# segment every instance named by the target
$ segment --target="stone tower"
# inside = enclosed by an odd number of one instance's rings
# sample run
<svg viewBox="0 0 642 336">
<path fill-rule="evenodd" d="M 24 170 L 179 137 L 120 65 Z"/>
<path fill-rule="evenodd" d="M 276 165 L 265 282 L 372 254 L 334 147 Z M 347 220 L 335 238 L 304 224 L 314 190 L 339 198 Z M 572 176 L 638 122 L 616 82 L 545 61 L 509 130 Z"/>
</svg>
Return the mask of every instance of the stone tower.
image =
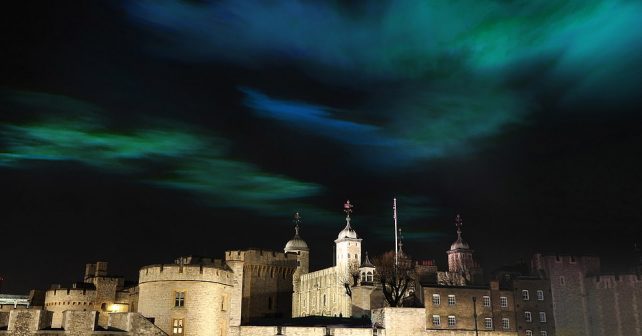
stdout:
<svg viewBox="0 0 642 336">
<path fill-rule="evenodd" d="M 295 234 L 293 238 L 288 241 L 284 249 L 284 253 L 292 253 L 297 255 L 297 267 L 292 279 L 293 283 L 292 310 L 292 316 L 299 316 L 299 310 L 301 306 L 301 281 L 300 279 L 302 275 L 309 273 L 309 248 L 307 244 L 300 236 L 300 230 L 299 225 L 302 219 L 298 211 L 294 216 L 295 230 Z"/>
<path fill-rule="evenodd" d="M 358 238 L 355 230 L 351 226 L 351 221 L 350 214 L 351 214 L 353 205 L 352 205 L 349 200 L 344 205 L 344 212 L 346 212 L 346 226 L 338 235 L 337 239 L 335 240 L 336 262 L 336 266 L 339 271 L 347 271 L 352 267 L 358 268 L 361 263 L 361 241 L 363 240 Z"/>
<path fill-rule="evenodd" d="M 477 267 L 473 259 L 473 251 L 468 244 L 462 238 L 462 220 L 460 215 L 458 214 L 455 220 L 455 224 L 457 228 L 457 232 L 458 238 L 451 246 L 450 250 L 447 251 L 449 272 L 462 274 L 469 280 L 472 272 L 477 269 Z"/>
</svg>

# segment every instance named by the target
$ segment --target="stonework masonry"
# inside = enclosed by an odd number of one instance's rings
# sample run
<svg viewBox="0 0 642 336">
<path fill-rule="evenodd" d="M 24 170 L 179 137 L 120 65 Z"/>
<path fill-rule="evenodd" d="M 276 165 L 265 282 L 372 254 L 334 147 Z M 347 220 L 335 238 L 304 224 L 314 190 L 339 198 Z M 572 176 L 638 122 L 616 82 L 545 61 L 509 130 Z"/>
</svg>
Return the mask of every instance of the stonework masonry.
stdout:
<svg viewBox="0 0 642 336">
<path fill-rule="evenodd" d="M 638 274 L 630 274 L 608 275 L 600 274 L 600 261 L 598 257 L 584 256 L 554 255 L 536 254 L 533 258 L 531 264 L 532 269 L 542 274 L 550 283 L 556 331 L 558 336 L 638 336 L 642 335 L 641 327 L 642 287 L 642 277 Z"/>
<path fill-rule="evenodd" d="M 226 269 L 212 265 L 188 265 L 167 264 L 163 265 L 151 265 L 142 268 L 139 273 L 139 294 L 138 309 L 143 316 L 153 318 L 155 325 L 169 334 L 180 331 L 186 336 L 222 336 L 227 335 L 230 314 L 229 309 L 229 301 L 232 293 L 233 273 Z"/>
</svg>

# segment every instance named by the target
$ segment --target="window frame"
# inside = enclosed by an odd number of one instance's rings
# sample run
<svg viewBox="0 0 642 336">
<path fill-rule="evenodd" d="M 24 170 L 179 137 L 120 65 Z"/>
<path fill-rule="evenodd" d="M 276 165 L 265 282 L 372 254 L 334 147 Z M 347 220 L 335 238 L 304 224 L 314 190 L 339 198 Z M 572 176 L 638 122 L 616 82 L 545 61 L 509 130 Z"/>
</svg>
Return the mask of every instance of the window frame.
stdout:
<svg viewBox="0 0 642 336">
<path fill-rule="evenodd" d="M 484 318 L 484 328 L 487 329 L 493 329 L 493 319 L 491 318 Z"/>
<path fill-rule="evenodd" d="M 490 307 L 492 306 L 492 302 L 490 296 L 483 296 L 482 299 L 482 303 L 483 307 Z"/>
<path fill-rule="evenodd" d="M 447 323 L 448 327 L 456 327 L 456 316 L 452 315 L 449 315 L 448 317 L 448 321 Z M 452 320 L 452 324 L 451 322 Z"/>
<path fill-rule="evenodd" d="M 522 300 L 525 301 L 529 301 L 530 299 L 530 295 L 529 290 L 525 289 L 523 290 L 522 291 Z"/>
<path fill-rule="evenodd" d="M 510 319 L 508 318 L 502 318 L 502 329 L 505 330 L 509 330 L 510 328 Z"/>
<path fill-rule="evenodd" d="M 547 321 L 546 312 L 539 312 L 539 322 L 542 323 L 546 323 Z"/>
<path fill-rule="evenodd" d="M 500 296 L 500 307 L 503 308 L 508 308 L 508 297 L 504 296 Z"/>
<path fill-rule="evenodd" d="M 432 315 L 432 325 L 435 326 L 441 326 L 441 320 L 440 315 Z"/>
<path fill-rule="evenodd" d="M 449 294 L 448 297 L 448 306 L 452 306 L 456 305 L 456 296 L 453 294 Z"/>
<path fill-rule="evenodd" d="M 442 303 L 441 302 L 440 294 L 433 294 L 432 297 L 432 302 L 433 306 L 438 306 Z"/>
<path fill-rule="evenodd" d="M 532 323 L 532 313 L 529 311 L 525 311 L 524 314 L 525 321 L 530 323 L 531 321 Z"/>
<path fill-rule="evenodd" d="M 540 301 L 544 301 L 545 299 L 544 295 L 544 291 L 542 290 L 537 290 L 537 300 Z"/>
<path fill-rule="evenodd" d="M 178 291 L 174 291 L 174 308 L 183 308 L 185 307 L 186 299 L 186 291 L 182 290 L 176 290 Z"/>
<path fill-rule="evenodd" d="M 185 333 L 185 325 L 184 320 L 185 319 L 182 318 L 178 319 L 172 319 L 172 323 L 171 326 L 172 334 L 170 335 L 184 335 Z"/>
</svg>

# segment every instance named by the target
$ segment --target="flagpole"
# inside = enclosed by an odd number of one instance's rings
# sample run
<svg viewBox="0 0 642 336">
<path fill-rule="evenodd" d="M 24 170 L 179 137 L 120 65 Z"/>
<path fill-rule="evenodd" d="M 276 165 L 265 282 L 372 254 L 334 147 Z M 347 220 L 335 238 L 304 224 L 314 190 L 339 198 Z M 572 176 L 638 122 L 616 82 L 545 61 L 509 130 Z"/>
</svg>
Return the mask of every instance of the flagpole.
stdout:
<svg viewBox="0 0 642 336">
<path fill-rule="evenodd" d="M 398 263 L 398 238 L 397 219 L 397 213 L 396 198 L 393 198 L 393 214 L 395 230 L 395 267 L 397 267 Z"/>
</svg>

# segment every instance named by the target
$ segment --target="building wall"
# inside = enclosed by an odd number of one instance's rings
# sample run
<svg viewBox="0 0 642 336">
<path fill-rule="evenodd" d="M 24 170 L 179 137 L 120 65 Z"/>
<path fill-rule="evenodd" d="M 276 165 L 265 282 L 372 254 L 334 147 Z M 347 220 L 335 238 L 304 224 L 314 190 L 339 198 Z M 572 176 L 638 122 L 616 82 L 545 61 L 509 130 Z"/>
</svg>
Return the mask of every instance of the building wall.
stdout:
<svg viewBox="0 0 642 336">
<path fill-rule="evenodd" d="M 170 265 L 154 265 L 143 267 L 139 273 L 139 292 L 138 309 L 143 316 L 154 319 L 154 324 L 167 333 L 171 335 L 173 319 L 183 319 L 184 335 L 189 336 L 222 336 L 227 335 L 230 317 L 230 300 L 232 293 L 233 273 L 213 266 L 168 264 Z M 176 292 L 185 292 L 184 307 L 175 307 L 175 298 Z"/>
<path fill-rule="evenodd" d="M 561 336 L 591 336 L 587 298 L 587 293 L 584 280 L 586 276 L 600 273 L 600 258 L 584 256 L 580 257 L 568 256 L 548 256 L 537 254 L 532 259 L 532 269 L 539 272 L 550 281 L 554 318 L 556 325 L 556 335 Z"/>
<path fill-rule="evenodd" d="M 300 308 L 302 304 L 301 285 L 301 276 L 305 274 L 309 273 L 309 251 L 296 251 L 297 263 L 297 267 L 295 272 L 292 278 L 293 285 L 292 302 L 292 312 L 291 316 L 295 317 L 297 316 L 301 316 Z"/>
<path fill-rule="evenodd" d="M 45 309 L 53 313 L 52 322 L 52 327 L 57 328 L 62 327 L 63 312 L 69 310 L 85 311 L 86 310 L 95 310 L 96 296 L 96 291 L 92 289 L 82 289 L 74 288 L 68 289 L 62 288 L 60 289 L 51 289 L 46 291 L 45 298 Z"/>
<path fill-rule="evenodd" d="M 312 315 L 323 316 L 340 316 L 347 317 L 352 315 L 352 305 L 350 297 L 347 295 L 341 279 L 342 275 L 338 273 L 337 267 L 333 267 L 306 274 L 301 277 L 301 290 L 302 304 L 300 310 L 300 316 L 308 316 Z"/>
<path fill-rule="evenodd" d="M 515 313 L 515 306 L 512 291 L 487 288 L 455 287 L 430 287 L 424 286 L 423 292 L 425 311 L 425 325 L 428 330 L 475 330 L 475 321 L 474 314 L 476 308 L 477 318 L 477 330 L 512 332 L 516 332 Z M 487 329 L 484 322 L 486 318 L 493 318 L 493 325 L 492 329 Z M 483 296 L 489 296 L 491 300 L 491 306 L 486 308 L 483 304 Z M 456 326 L 448 326 L 448 316 L 455 316 Z M 500 300 L 502 296 L 507 298 L 508 302 L 508 307 L 501 307 Z M 506 317 L 509 321 L 509 328 L 505 330 L 502 326 L 502 319 Z M 433 325 L 433 315 L 440 315 L 440 325 Z M 455 295 L 455 304 L 451 306 L 448 302 L 448 295 Z M 433 304 L 433 294 L 439 295 L 440 299 L 440 304 Z M 476 301 L 473 301 L 473 296 Z"/>
<path fill-rule="evenodd" d="M 267 317 L 292 317 L 293 276 L 297 268 L 297 254 L 250 249 L 243 251 L 226 251 L 226 260 L 235 263 L 242 263 L 242 276 L 241 323 L 247 323 L 253 319 Z"/>
<path fill-rule="evenodd" d="M 589 308 L 589 320 L 592 336 L 630 336 L 637 336 L 642 335 L 641 329 L 642 323 L 640 308 L 642 308 L 642 279 L 639 275 L 631 274 L 617 276 L 613 275 L 601 275 L 589 277 L 585 279 L 585 287 L 587 290 L 587 305 Z"/>
<path fill-rule="evenodd" d="M 542 331 L 546 331 L 548 336 L 555 336 L 555 323 L 550 285 L 549 281 L 544 279 L 518 279 L 512 281 L 513 289 L 513 294 L 515 299 L 515 303 L 517 330 L 519 335 L 525 335 L 527 330 L 531 330 L 534 335 L 540 335 Z M 522 290 L 527 290 L 529 294 L 529 299 L 525 301 L 522 294 Z M 540 322 L 540 312 L 546 313 L 546 322 Z M 533 320 L 529 323 L 526 318 L 526 312 L 530 312 Z M 538 289 L 543 292 L 543 300 L 539 300 L 537 294 Z"/>
</svg>

